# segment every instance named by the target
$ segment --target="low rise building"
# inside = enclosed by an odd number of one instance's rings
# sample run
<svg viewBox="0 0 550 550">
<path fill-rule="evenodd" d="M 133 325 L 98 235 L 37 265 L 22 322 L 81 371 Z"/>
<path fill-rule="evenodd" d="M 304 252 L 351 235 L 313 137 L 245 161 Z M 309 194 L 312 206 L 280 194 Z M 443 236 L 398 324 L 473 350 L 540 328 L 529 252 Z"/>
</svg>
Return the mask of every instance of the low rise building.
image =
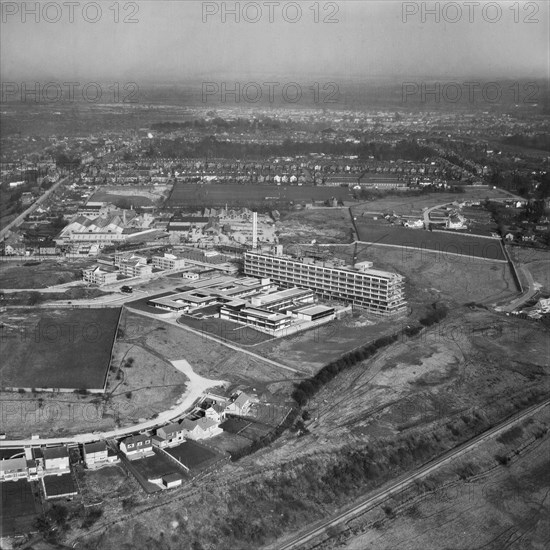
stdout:
<svg viewBox="0 0 550 550">
<path fill-rule="evenodd" d="M 104 440 L 99 442 L 87 443 L 83 445 L 83 454 L 86 467 L 90 469 L 95 469 L 106 465 L 115 463 L 119 461 L 119 459 L 115 452 L 110 450 Z"/>
<path fill-rule="evenodd" d="M 184 432 L 185 431 L 179 423 L 175 422 L 157 429 L 156 434 L 153 438 L 153 444 L 161 448 L 163 448 L 177 445 L 185 441 Z"/>
<path fill-rule="evenodd" d="M 123 439 L 120 443 L 120 449 L 126 456 L 130 460 L 138 459 L 147 456 L 151 456 L 154 454 L 152 440 L 151 436 L 141 434 L 139 435 L 133 436 Z"/>
<path fill-rule="evenodd" d="M 42 452 L 44 463 L 44 474 L 60 474 L 70 472 L 69 455 L 68 449 L 65 445 L 57 447 L 43 448 Z"/>
<path fill-rule="evenodd" d="M 117 281 L 117 272 L 113 270 L 109 270 L 99 266 L 95 266 L 88 269 L 83 270 L 83 281 L 93 284 L 102 285 L 114 283 Z"/>
<path fill-rule="evenodd" d="M 185 266 L 185 259 L 176 257 L 175 255 L 165 253 L 163 256 L 153 256 L 152 261 L 153 266 L 163 270 L 170 270 L 184 268 Z"/>
</svg>

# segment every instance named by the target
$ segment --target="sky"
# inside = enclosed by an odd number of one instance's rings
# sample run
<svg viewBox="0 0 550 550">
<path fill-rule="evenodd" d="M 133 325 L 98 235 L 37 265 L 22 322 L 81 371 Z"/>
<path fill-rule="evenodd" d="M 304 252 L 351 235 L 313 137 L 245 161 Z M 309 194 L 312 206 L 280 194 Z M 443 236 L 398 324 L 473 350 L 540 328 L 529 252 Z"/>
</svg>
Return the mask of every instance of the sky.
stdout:
<svg viewBox="0 0 550 550">
<path fill-rule="evenodd" d="M 544 0 L 536 2 L 470 2 L 470 8 L 463 2 L 440 2 L 435 14 L 425 12 L 434 9 L 436 2 L 417 2 L 357 0 L 275 2 L 213 2 L 190 0 L 158 0 L 78 2 L 73 12 L 64 0 L 53 2 L 2 1 L 2 15 L 0 35 L 0 76 L 2 80 L 51 78 L 84 79 L 115 79 L 119 81 L 187 81 L 191 79 L 214 80 L 221 78 L 287 77 L 316 76 L 365 79 L 383 76 L 395 78 L 416 77 L 547 78 L 549 73 L 549 3 Z M 230 11 L 236 7 L 240 8 L 239 22 Z M 31 13 L 38 2 L 41 9 L 35 14 Z"/>
</svg>

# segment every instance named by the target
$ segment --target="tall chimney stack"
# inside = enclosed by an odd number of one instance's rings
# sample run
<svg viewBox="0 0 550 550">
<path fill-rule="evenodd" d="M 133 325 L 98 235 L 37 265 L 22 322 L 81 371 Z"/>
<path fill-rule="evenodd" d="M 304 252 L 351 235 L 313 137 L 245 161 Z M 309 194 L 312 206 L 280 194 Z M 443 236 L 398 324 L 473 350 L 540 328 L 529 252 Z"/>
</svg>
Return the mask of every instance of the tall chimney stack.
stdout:
<svg viewBox="0 0 550 550">
<path fill-rule="evenodd" d="M 252 246 L 253 250 L 257 250 L 257 212 L 253 212 L 252 215 L 252 225 L 253 223 L 252 232 Z"/>
</svg>

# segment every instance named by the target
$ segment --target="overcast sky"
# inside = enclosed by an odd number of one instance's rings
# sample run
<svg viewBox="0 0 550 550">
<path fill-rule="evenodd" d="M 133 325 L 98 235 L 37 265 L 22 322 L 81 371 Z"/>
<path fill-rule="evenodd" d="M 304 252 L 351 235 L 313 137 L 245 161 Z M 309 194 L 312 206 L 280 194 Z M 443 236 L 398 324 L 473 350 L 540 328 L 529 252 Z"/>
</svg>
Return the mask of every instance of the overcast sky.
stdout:
<svg viewBox="0 0 550 550">
<path fill-rule="evenodd" d="M 318 1 L 320 22 L 315 22 L 314 2 L 301 0 L 301 17 L 291 3 L 281 0 L 273 8 L 273 23 L 269 19 L 269 7 L 262 1 L 249 3 L 241 0 L 240 6 L 250 5 L 238 24 L 230 13 L 222 22 L 221 3 L 190 0 L 119 1 L 119 22 L 115 23 L 114 1 L 100 1 L 102 12 L 99 17 L 92 4 L 83 15 L 82 4 L 74 9 L 74 22 L 69 22 L 70 10 L 59 0 L 60 11 L 52 5 L 37 16 L 28 13 L 23 23 L 24 5 L 30 10 L 36 2 L 2 2 L 0 70 L 2 79 L 50 78 L 184 81 L 194 78 L 213 80 L 220 77 L 303 76 L 317 75 L 366 78 L 382 75 L 399 77 L 414 76 L 541 77 L 548 77 L 549 51 L 548 1 L 519 2 L 519 10 L 510 2 L 492 2 L 493 6 L 483 11 L 483 0 L 469 12 L 463 2 L 440 2 L 439 23 L 430 15 L 421 13 L 422 4 L 433 7 L 435 2 L 417 2 L 354 0 L 330 2 Z M 239 3 L 224 2 L 228 10 Z M 456 4 L 462 4 L 462 15 L 456 11 Z M 95 23 L 87 22 L 84 17 L 99 19 Z M 137 22 L 122 22 L 125 17 Z M 259 17 L 258 23 L 248 22 Z M 336 22 L 322 22 L 326 18 Z"/>
</svg>

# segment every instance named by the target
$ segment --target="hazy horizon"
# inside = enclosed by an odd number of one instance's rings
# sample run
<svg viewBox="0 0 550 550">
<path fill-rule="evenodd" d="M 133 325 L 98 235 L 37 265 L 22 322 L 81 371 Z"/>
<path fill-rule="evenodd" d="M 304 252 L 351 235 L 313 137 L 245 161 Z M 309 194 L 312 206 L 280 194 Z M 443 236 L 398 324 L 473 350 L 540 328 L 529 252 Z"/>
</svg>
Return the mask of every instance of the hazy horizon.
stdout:
<svg viewBox="0 0 550 550">
<path fill-rule="evenodd" d="M 440 12 L 440 23 L 428 14 L 422 23 L 421 3 L 385 1 L 354 1 L 320 2 L 319 23 L 314 21 L 313 2 L 301 2 L 302 13 L 294 24 L 285 21 L 281 12 L 274 8 L 272 24 L 265 6 L 258 22 L 236 21 L 229 13 L 224 24 L 219 2 L 146 0 L 119 4 L 119 23 L 114 22 L 113 3 L 101 3 L 102 13 L 97 23 L 86 22 L 79 7 L 75 7 L 74 22 L 70 24 L 68 10 L 62 7 L 58 13 L 53 7 L 45 16 L 28 14 L 24 23 L 20 6 L 16 14 L 2 13 L 0 76 L 1 80 L 52 79 L 89 79 L 172 83 L 229 78 L 239 80 L 264 76 L 335 78 L 346 80 L 425 78 L 433 79 L 472 78 L 548 78 L 549 50 L 548 3 L 538 3 L 538 13 L 531 14 L 522 7 L 515 13 L 510 2 L 492 2 L 501 6 L 501 18 L 492 24 L 486 18 L 498 16 L 496 8 L 483 14 L 479 5 L 470 23 L 465 7 L 459 22 L 445 22 L 457 14 Z M 288 17 L 299 17 L 288 1 L 279 3 L 288 7 Z M 263 2 L 240 2 L 241 10 L 246 3 L 263 7 Z M 235 7 L 236 2 L 224 2 L 227 8 Z M 256 13 L 253 6 L 248 13 L 249 19 Z M 136 23 L 122 23 L 125 16 Z M 338 22 L 323 23 L 324 17 Z M 88 16 L 94 18 L 94 11 L 90 8 Z M 528 24 L 524 19 L 539 21 Z M 58 22 L 47 22 L 58 17 Z"/>
</svg>

